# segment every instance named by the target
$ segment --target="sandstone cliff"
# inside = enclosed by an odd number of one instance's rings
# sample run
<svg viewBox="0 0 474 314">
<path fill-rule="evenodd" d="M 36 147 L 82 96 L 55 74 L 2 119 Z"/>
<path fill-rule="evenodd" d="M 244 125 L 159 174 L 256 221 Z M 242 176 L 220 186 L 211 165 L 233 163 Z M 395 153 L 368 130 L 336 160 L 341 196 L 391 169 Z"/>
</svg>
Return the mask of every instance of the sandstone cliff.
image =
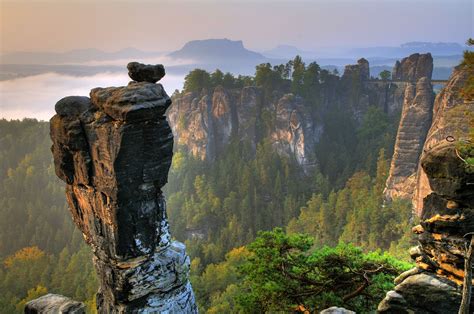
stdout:
<svg viewBox="0 0 474 314">
<path fill-rule="evenodd" d="M 433 110 L 433 121 L 426 138 L 423 149 L 422 156 L 433 147 L 446 141 L 451 141 L 462 140 L 467 137 L 469 125 L 469 117 L 465 114 L 468 112 L 474 112 L 474 104 L 471 102 L 467 102 L 460 97 L 459 93 L 460 89 L 464 86 L 468 77 L 468 71 L 461 68 L 456 68 L 445 87 L 436 97 Z M 425 170 L 419 164 L 417 173 L 416 184 L 413 195 L 413 203 L 415 211 L 420 214 L 424 198 L 431 193 L 431 188 L 428 181 Z"/>
<path fill-rule="evenodd" d="M 431 124 L 434 96 L 433 89 L 430 82 L 433 65 L 430 53 L 425 55 L 415 54 L 397 63 L 392 74 L 393 79 L 408 80 L 414 82 L 408 82 L 405 89 L 401 117 L 397 134 L 393 157 L 392 157 L 389 175 L 384 193 L 384 198 L 390 201 L 395 198 L 411 199 L 415 187 L 417 167 L 419 163 L 419 159 L 425 140 L 427 132 Z"/>
<path fill-rule="evenodd" d="M 474 102 L 461 99 L 459 92 L 465 82 L 468 75 L 467 70 L 460 67 L 455 70 L 446 86 L 436 98 L 433 113 L 433 120 L 422 151 L 415 185 L 415 204 L 422 223 L 412 229 L 418 235 L 419 245 L 410 250 L 411 257 L 415 260 L 417 267 L 403 274 L 394 281 L 397 285 L 393 291 L 388 292 L 386 297 L 380 304 L 378 309 L 380 313 L 457 313 L 461 299 L 461 287 L 464 277 L 464 261 L 469 240 L 465 235 L 474 230 L 474 195 L 472 185 L 474 181 L 474 174 L 460 157 L 455 141 L 466 139 L 469 125 L 469 117 L 465 112 L 474 112 Z"/>
<path fill-rule="evenodd" d="M 441 143 L 427 151 L 422 158 L 421 163 L 433 192 L 424 198 L 421 214 L 421 225 L 416 226 L 413 230 L 418 235 L 419 245 L 410 250 L 410 255 L 416 261 L 417 267 L 401 275 L 394 281 L 397 285 L 393 291 L 388 292 L 386 297 L 380 304 L 378 309 L 380 313 L 457 313 L 461 299 L 461 287 L 464 276 L 464 260 L 468 240 L 465 235 L 474 230 L 474 201 L 471 184 L 474 180 L 474 174 L 467 171 L 466 164 L 458 157 L 454 143 Z"/>
<path fill-rule="evenodd" d="M 178 145 L 183 145 L 194 155 L 202 159 L 214 160 L 234 135 L 237 139 L 248 141 L 254 149 L 257 143 L 264 137 L 269 139 L 276 150 L 283 155 L 294 157 L 300 165 L 306 167 L 315 163 L 315 148 L 324 130 L 324 116 L 328 109 L 336 106 L 348 112 L 359 123 L 370 106 L 377 106 L 390 115 L 395 116 L 399 114 L 405 101 L 405 106 L 409 106 L 407 99 L 411 92 L 410 105 L 413 100 L 422 105 L 429 103 L 432 92 L 430 81 L 432 66 L 428 61 L 433 59 L 429 55 L 418 55 L 417 62 L 402 61 L 400 68 L 396 73 L 400 73 L 407 82 L 393 82 L 370 79 L 369 62 L 362 58 L 354 65 L 348 65 L 341 77 L 329 75 L 325 83 L 320 85 L 318 107 L 315 111 L 304 99 L 296 95 L 274 91 L 270 97 L 264 97 L 262 88 L 252 86 L 236 89 L 227 89 L 219 86 L 211 90 L 204 90 L 200 93 L 190 92 L 174 96 L 173 105 L 169 110 L 168 117 L 174 134 L 178 139 Z M 413 76 L 423 75 L 429 78 L 417 85 L 409 80 Z M 407 60 L 411 61 L 415 57 L 411 56 Z"/>
<path fill-rule="evenodd" d="M 168 115 L 174 134 L 178 139 L 178 145 L 184 145 L 196 156 L 213 160 L 224 148 L 230 142 L 232 135 L 249 142 L 254 149 L 261 136 L 257 126 L 271 121 L 273 128 L 269 130 L 269 136 L 275 149 L 283 155 L 294 156 L 301 165 L 311 164 L 314 160 L 312 153 L 319 137 L 321 125 L 311 119 L 311 114 L 301 98 L 290 94 L 286 94 L 275 98 L 274 102 L 264 103 L 261 89 L 251 86 L 240 89 L 227 90 L 219 85 L 212 93 L 206 92 L 199 94 L 190 92 L 174 99 L 174 104 L 170 109 Z M 266 122 L 262 119 L 268 119 Z"/>
<path fill-rule="evenodd" d="M 423 77 L 427 77 L 431 79 L 433 70 L 433 59 L 430 53 L 424 54 L 415 53 L 408 57 L 404 58 L 400 61 L 397 61 L 393 69 L 392 76 L 392 80 L 396 80 L 416 82 Z"/>
<path fill-rule="evenodd" d="M 186 254 L 184 245 L 171 239 L 168 229 L 165 200 L 161 190 L 166 183 L 173 152 L 173 135 L 164 114 L 171 101 L 161 84 L 153 84 L 165 74 L 162 66 L 148 66 L 129 63 L 130 76 L 136 80 L 123 87 L 95 88 L 90 92 L 90 98 L 73 96 L 64 98 L 57 103 L 55 108 L 57 113 L 50 121 L 53 154 L 57 176 L 66 183 L 66 196 L 74 222 L 82 232 L 86 241 L 91 247 L 94 255 L 93 262 L 99 277 L 100 287 L 97 297 L 98 313 L 138 313 L 147 312 L 192 313 L 197 311 L 188 277 L 190 261 Z"/>
</svg>

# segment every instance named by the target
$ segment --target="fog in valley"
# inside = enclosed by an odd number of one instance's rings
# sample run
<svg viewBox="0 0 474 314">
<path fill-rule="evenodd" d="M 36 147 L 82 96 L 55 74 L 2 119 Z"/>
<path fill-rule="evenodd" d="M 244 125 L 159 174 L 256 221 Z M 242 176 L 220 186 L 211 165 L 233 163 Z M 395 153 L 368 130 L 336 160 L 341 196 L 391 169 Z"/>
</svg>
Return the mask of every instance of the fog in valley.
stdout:
<svg viewBox="0 0 474 314">
<path fill-rule="evenodd" d="M 85 76 L 81 77 L 54 73 L 48 73 L 9 80 L 0 81 L 0 118 L 12 119 L 33 118 L 41 120 L 49 120 L 54 114 L 54 104 L 60 99 L 67 96 L 74 95 L 88 96 L 91 89 L 97 87 L 122 86 L 127 84 L 130 80 L 125 70 L 121 73 L 101 73 L 91 76 Z M 175 89 L 182 89 L 184 77 L 177 75 L 167 75 L 160 81 L 164 86 L 166 91 L 171 95 Z"/>
</svg>

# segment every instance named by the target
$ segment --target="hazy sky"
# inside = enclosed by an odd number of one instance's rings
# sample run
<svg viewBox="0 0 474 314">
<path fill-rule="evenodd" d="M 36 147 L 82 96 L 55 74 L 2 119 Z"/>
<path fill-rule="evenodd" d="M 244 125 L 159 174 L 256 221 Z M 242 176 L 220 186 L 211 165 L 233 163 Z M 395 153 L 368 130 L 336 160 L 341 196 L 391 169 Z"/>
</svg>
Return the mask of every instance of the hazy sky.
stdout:
<svg viewBox="0 0 474 314">
<path fill-rule="evenodd" d="M 304 49 L 347 46 L 354 47 L 394 45 L 409 41 L 464 42 L 469 36 L 473 37 L 473 0 L 384 0 L 360 1 L 352 0 L 276 1 L 264 0 L 242 1 L 179 0 L 169 1 L 123 1 L 101 0 L 68 1 L 54 0 L 48 1 L 24 0 L 10 1 L 0 0 L 0 51 L 64 51 L 77 48 L 96 48 L 112 51 L 127 47 L 133 47 L 145 50 L 167 51 L 180 48 L 186 41 L 194 39 L 219 38 L 242 39 L 248 48 L 259 50 L 269 49 L 278 44 L 292 44 Z"/>
</svg>

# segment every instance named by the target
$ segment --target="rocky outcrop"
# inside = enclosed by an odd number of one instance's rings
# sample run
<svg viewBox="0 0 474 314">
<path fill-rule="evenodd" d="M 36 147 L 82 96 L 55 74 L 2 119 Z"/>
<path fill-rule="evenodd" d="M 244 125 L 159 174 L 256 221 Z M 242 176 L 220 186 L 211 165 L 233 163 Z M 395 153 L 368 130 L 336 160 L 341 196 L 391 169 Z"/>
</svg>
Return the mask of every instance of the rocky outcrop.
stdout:
<svg viewBox="0 0 474 314">
<path fill-rule="evenodd" d="M 55 294 L 48 294 L 41 297 L 26 303 L 24 313 L 27 314 L 53 313 L 70 314 L 85 314 L 85 304 L 80 302 L 75 301 L 63 296 Z"/>
<path fill-rule="evenodd" d="M 469 116 L 465 114 L 469 112 L 474 112 L 474 106 L 473 102 L 468 102 L 461 98 L 459 92 L 466 82 L 468 75 L 468 71 L 458 66 L 454 71 L 446 85 L 436 97 L 433 110 L 433 120 L 425 141 L 422 153 L 423 156 L 432 148 L 441 143 L 448 141 L 464 140 L 467 136 L 469 127 Z M 416 187 L 413 194 L 413 205 L 415 212 L 419 215 L 423 206 L 423 199 L 432 192 L 426 173 L 422 167 L 418 165 L 416 181 Z"/>
<path fill-rule="evenodd" d="M 129 76 L 136 82 L 146 82 L 155 83 L 165 76 L 165 70 L 162 64 L 152 65 L 147 65 L 136 62 L 130 62 L 127 66 Z"/>
<path fill-rule="evenodd" d="M 341 307 L 338 307 L 334 306 L 321 311 L 320 314 L 355 314 L 355 312 L 353 311 L 351 311 Z"/>
<path fill-rule="evenodd" d="M 467 112 L 474 112 L 474 102 L 462 99 L 458 91 L 463 87 L 467 74 L 464 69 L 458 67 L 443 90 L 437 97 L 433 113 L 433 121 L 425 142 L 419 165 L 418 178 L 416 185 L 417 197 L 421 197 L 421 191 L 426 191 L 423 195 L 422 207 L 419 213 L 421 224 L 412 229 L 418 235 L 419 245 L 410 250 L 410 254 L 417 264 L 416 268 L 402 275 L 395 280 L 396 286 L 380 304 L 378 309 L 380 313 L 457 313 L 461 299 L 461 288 L 464 278 L 464 264 L 469 238 L 466 234 L 474 231 L 474 195 L 472 185 L 474 181 L 474 174 L 460 156 L 454 138 L 461 140 L 466 137 L 469 126 Z"/>
<path fill-rule="evenodd" d="M 405 90 L 405 94 L 402 111 L 389 173 L 384 194 L 385 199 L 390 200 L 397 198 L 408 199 L 412 197 L 416 182 L 416 174 L 420 156 L 425 140 L 427 132 L 431 124 L 434 95 L 429 77 L 421 77 L 416 84 L 409 83 Z"/>
<path fill-rule="evenodd" d="M 250 86 L 239 89 L 230 89 L 219 86 L 212 90 L 204 90 L 200 93 L 191 92 L 175 95 L 168 116 L 174 134 L 178 139 L 178 144 L 186 147 L 193 155 L 203 159 L 214 160 L 234 136 L 249 143 L 255 151 L 256 145 L 263 137 L 268 138 L 279 153 L 293 157 L 304 167 L 310 166 L 317 162 L 314 157 L 316 145 L 324 131 L 324 117 L 330 108 L 337 107 L 347 111 L 357 122 L 361 122 L 364 115 L 371 106 L 376 106 L 392 117 L 398 116 L 404 105 L 409 124 L 419 118 L 424 129 L 423 135 L 416 135 L 420 140 L 417 148 L 419 154 L 429 123 L 429 114 L 421 117 L 428 105 L 432 106 L 432 91 L 430 83 L 432 67 L 432 59 L 430 55 L 416 54 L 402 60 L 395 68 L 394 73 L 406 81 L 386 81 L 370 79 L 369 64 L 365 58 L 359 59 L 355 65 L 347 65 L 341 77 L 328 74 L 319 86 L 319 94 L 318 105 L 316 110 L 301 98 L 296 95 L 279 91 L 264 96 L 262 88 Z M 417 85 L 417 81 L 423 77 L 428 77 Z M 411 118 L 414 111 L 419 117 Z M 418 131 L 405 129 L 405 133 Z M 417 160 L 409 160 L 416 165 Z M 416 166 L 410 172 L 415 172 Z"/>
<path fill-rule="evenodd" d="M 433 59 L 430 53 L 424 54 L 415 53 L 401 60 L 396 62 L 392 72 L 392 80 L 408 81 L 415 82 L 424 77 L 432 78 L 433 68 Z"/>
<path fill-rule="evenodd" d="M 131 82 L 126 86 L 93 89 L 88 97 L 67 97 L 59 101 L 56 107 L 57 113 L 50 121 L 53 154 L 56 172 L 59 178 L 66 182 L 66 196 L 74 222 L 83 233 L 85 240 L 91 247 L 94 255 L 93 262 L 98 274 L 100 287 L 97 297 L 98 313 L 146 313 L 150 312 L 193 313 L 197 311 L 188 277 L 190 262 L 186 254 L 184 245 L 171 239 L 168 228 L 165 200 L 161 188 L 166 184 L 173 152 L 173 135 L 164 113 L 172 102 L 161 85 L 148 82 L 157 79 L 153 72 L 149 74 L 147 66 L 128 66 L 133 69 L 131 77 L 140 77 L 141 82 Z"/>
<path fill-rule="evenodd" d="M 361 81 L 365 81 L 369 80 L 370 76 L 370 72 L 369 63 L 365 58 L 362 58 L 357 61 L 357 64 L 353 65 L 346 65 L 344 71 L 342 78 L 343 79 L 350 79 L 357 78 Z"/>
<path fill-rule="evenodd" d="M 276 150 L 285 156 L 294 156 L 302 166 L 309 165 L 314 162 L 313 154 L 315 145 L 319 138 L 321 126 L 314 122 L 301 97 L 297 97 L 291 94 L 277 96 L 275 102 L 264 103 L 261 89 L 256 87 L 245 87 L 241 89 L 228 89 L 218 86 L 212 93 L 206 92 L 199 94 L 190 92 L 175 98 L 173 105 L 170 109 L 168 115 L 174 134 L 178 139 L 178 145 L 183 145 L 196 156 L 213 160 L 224 148 L 230 141 L 232 136 L 248 142 L 254 151 L 261 135 L 257 126 L 264 124 Z"/>
<path fill-rule="evenodd" d="M 315 162 L 314 153 L 315 146 L 320 135 L 320 128 L 316 127 L 305 107 L 302 98 L 291 94 L 287 94 L 280 98 L 276 106 L 275 128 L 271 131 L 270 136 L 273 146 L 279 154 L 289 156 L 294 156 L 299 164 L 309 166 Z"/>
<path fill-rule="evenodd" d="M 474 196 L 470 185 L 474 180 L 474 175 L 468 171 L 465 164 L 456 153 L 456 149 L 453 143 L 441 143 L 423 155 L 421 165 L 426 173 L 433 192 L 425 198 L 421 218 L 421 224 L 412 229 L 418 235 L 419 245 L 410 250 L 411 257 L 415 260 L 417 267 L 409 272 L 401 275 L 395 282 L 397 285 L 380 304 L 378 309 L 380 313 L 408 313 L 412 310 L 416 313 L 456 313 L 459 307 L 461 299 L 461 287 L 464 276 L 464 259 L 466 250 L 467 240 L 464 235 L 474 230 Z"/>
</svg>

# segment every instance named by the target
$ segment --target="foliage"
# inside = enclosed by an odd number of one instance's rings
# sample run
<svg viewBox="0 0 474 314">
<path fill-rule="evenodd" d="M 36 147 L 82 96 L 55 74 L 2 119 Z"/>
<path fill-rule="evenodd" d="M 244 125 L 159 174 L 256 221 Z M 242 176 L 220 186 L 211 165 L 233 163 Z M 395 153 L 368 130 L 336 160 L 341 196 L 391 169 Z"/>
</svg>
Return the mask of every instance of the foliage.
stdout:
<svg viewBox="0 0 474 314">
<path fill-rule="evenodd" d="M 0 291 L 4 291 L 0 297 L 0 313 L 23 313 L 24 304 L 29 301 L 47 293 L 58 293 L 71 297 L 76 300 L 82 300 L 91 305 L 94 304 L 94 297 L 97 290 L 97 279 L 91 263 L 91 255 L 88 247 L 84 243 L 77 253 L 69 253 L 68 249 L 64 248 L 59 256 L 47 253 L 35 247 L 30 247 L 24 248 L 7 257 L 0 268 Z"/>
<path fill-rule="evenodd" d="M 406 234 L 407 226 L 411 226 L 411 206 L 408 201 L 396 200 L 389 204 L 384 204 L 382 194 L 388 174 L 388 162 L 385 157 L 383 148 L 379 154 L 376 174 L 374 178 L 365 172 L 356 172 L 347 182 L 344 188 L 336 192 L 331 192 L 326 200 L 322 194 L 313 194 L 311 198 L 301 210 L 300 215 L 290 221 L 287 228 L 288 232 L 295 233 L 304 232 L 314 237 L 316 246 L 329 245 L 335 245 L 340 241 L 349 242 L 370 250 L 388 250 L 392 247 L 392 253 L 397 254 L 405 251 L 400 252 L 395 249 L 402 237 L 407 244 L 400 247 L 404 249 L 413 242 L 413 238 Z"/>
<path fill-rule="evenodd" d="M 204 265 L 222 260 L 227 251 L 252 241 L 258 230 L 269 230 L 276 226 L 284 226 L 296 215 L 310 193 L 309 190 L 314 186 L 295 161 L 276 153 L 268 141 L 263 141 L 254 152 L 249 148 L 248 143 L 233 141 L 210 167 L 209 161 L 203 161 L 181 152 L 177 153 L 178 158 L 174 159 L 165 193 L 168 197 L 168 213 L 173 234 L 181 241 L 186 241 L 192 257 L 199 257 Z"/>
<path fill-rule="evenodd" d="M 467 69 L 468 73 L 468 78 L 464 88 L 463 87 L 462 93 L 462 97 L 466 99 L 468 101 L 473 101 L 474 99 L 474 51 L 465 50 L 463 57 L 463 61 L 461 63 L 461 67 L 463 67 Z M 466 43 L 470 46 L 474 46 L 474 39 L 470 38 L 469 39 Z"/>
<path fill-rule="evenodd" d="M 469 118 L 469 129 L 468 138 L 458 142 L 457 147 L 462 157 L 466 164 L 467 169 L 472 173 L 474 172 L 474 112 L 467 112 L 465 113 Z M 468 75 L 466 82 L 464 86 L 461 91 L 461 97 L 467 101 L 470 102 L 474 101 L 474 51 L 465 51 L 463 60 L 461 66 L 467 69 Z M 470 38 L 467 43 L 468 45 L 473 46 L 474 44 L 474 39 Z"/>
<path fill-rule="evenodd" d="M 211 73 L 210 73 L 205 70 L 201 69 L 194 69 L 187 75 L 185 77 L 183 92 L 200 92 L 204 90 L 212 90 L 218 86 L 222 86 L 229 89 L 236 88 L 241 88 L 247 86 L 252 86 L 254 80 L 252 77 L 240 75 L 236 77 L 232 74 L 228 72 L 224 74 L 223 72 L 218 69 Z"/>
<path fill-rule="evenodd" d="M 384 70 L 379 73 L 380 78 L 384 81 L 390 80 L 391 76 L 391 72 L 387 70 Z"/>
<path fill-rule="evenodd" d="M 55 175 L 50 151 L 49 128 L 48 123 L 29 119 L 21 121 L 12 121 L 0 120 L 0 292 L 0 313 L 22 313 L 24 303 L 46 292 L 60 293 L 92 304 L 97 287 L 97 281 L 92 267 L 90 251 L 85 245 L 80 232 L 74 228 L 67 209 L 62 185 Z"/>
<path fill-rule="evenodd" d="M 292 157 L 278 155 L 266 132 L 274 127 L 275 115 L 269 108 L 263 109 L 257 132 L 259 136 L 256 145 L 235 138 L 212 163 L 194 158 L 182 147 L 177 148 L 165 193 L 168 199 L 168 212 L 173 235 L 187 244 L 188 252 L 193 259 L 191 277 L 200 307 L 211 313 L 232 312 L 243 307 L 238 301 L 244 274 L 236 270 L 248 259 L 249 251 L 241 247 L 253 241 L 258 231 L 287 226 L 288 233 L 306 232 L 314 238 L 314 247 L 337 244 L 341 239 L 352 241 L 366 249 L 384 248 L 400 255 L 411 240 L 403 230 L 410 214 L 405 205 L 396 204 L 389 208 L 381 206 L 381 187 L 387 171 L 385 156 L 390 156 L 398 121 L 376 108 L 371 108 L 359 119 L 354 118 L 349 104 L 332 103 L 323 90 L 334 90 L 339 77 L 321 69 L 316 62 L 306 64 L 298 56 L 287 63 L 275 66 L 264 64 L 257 66 L 255 76 L 235 76 L 218 70 L 211 73 L 196 68 L 186 76 L 184 92 L 202 92 L 220 86 L 231 89 L 257 85 L 262 88 L 264 99 L 270 106 L 282 93 L 293 93 L 304 98 L 305 105 L 315 121 L 324 120 L 326 126 L 314 153 L 319 163 L 304 172 Z M 0 309 L 6 313 L 14 313 L 29 299 L 44 291 L 63 294 L 86 302 L 91 309 L 95 307 L 93 296 L 97 288 L 97 280 L 93 271 L 88 248 L 83 243 L 81 234 L 73 225 L 65 203 L 63 185 L 55 176 L 51 157 L 47 123 L 27 119 L 22 121 L 0 120 L 0 263 L 0 291 L 8 291 L 0 296 Z M 382 147 L 386 153 L 377 161 L 377 153 Z M 186 125 L 183 116 L 178 123 Z"/>
<path fill-rule="evenodd" d="M 260 232 L 255 241 L 247 246 L 251 254 L 240 270 L 244 277 L 241 292 L 238 296 L 238 304 L 244 312 L 257 312 L 294 311 L 299 305 L 312 312 L 336 305 L 350 308 L 358 313 L 367 313 L 374 310 L 378 300 L 382 299 L 386 291 L 393 287 L 393 279 L 400 272 L 407 269 L 411 266 L 400 262 L 387 255 L 376 252 L 364 254 L 360 248 L 341 243 L 332 248 L 326 246 L 320 249 L 311 250 L 313 242 L 311 237 L 301 234 L 286 235 L 281 228 L 277 228 L 272 231 Z"/>
</svg>

